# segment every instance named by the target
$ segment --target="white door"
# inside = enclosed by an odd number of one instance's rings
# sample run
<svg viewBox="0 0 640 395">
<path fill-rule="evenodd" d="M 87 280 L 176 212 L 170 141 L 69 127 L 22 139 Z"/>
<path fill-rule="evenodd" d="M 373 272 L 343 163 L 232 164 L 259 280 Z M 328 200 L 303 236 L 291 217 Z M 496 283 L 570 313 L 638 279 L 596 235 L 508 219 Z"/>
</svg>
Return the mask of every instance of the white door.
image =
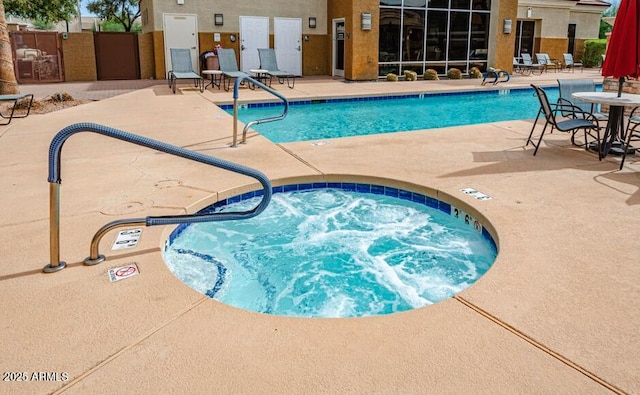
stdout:
<svg viewBox="0 0 640 395">
<path fill-rule="evenodd" d="M 276 17 L 274 20 L 274 47 L 276 54 L 279 69 L 283 70 L 295 75 L 302 75 L 302 20 L 299 18 L 282 18 Z"/>
<path fill-rule="evenodd" d="M 335 76 L 344 77 L 344 64 L 345 58 L 344 54 L 345 40 L 345 19 L 333 19 L 333 58 L 332 75 Z"/>
<path fill-rule="evenodd" d="M 240 16 L 240 47 L 241 51 L 240 58 L 240 69 L 248 74 L 251 69 L 258 69 L 260 64 L 257 48 L 269 48 L 269 17 Z"/>
<path fill-rule="evenodd" d="M 163 23 L 165 51 L 165 61 L 166 73 L 171 69 L 171 65 L 170 48 L 187 48 L 191 50 L 192 65 L 195 72 L 199 72 L 198 34 L 197 33 L 197 16 L 192 14 L 163 14 Z"/>
</svg>

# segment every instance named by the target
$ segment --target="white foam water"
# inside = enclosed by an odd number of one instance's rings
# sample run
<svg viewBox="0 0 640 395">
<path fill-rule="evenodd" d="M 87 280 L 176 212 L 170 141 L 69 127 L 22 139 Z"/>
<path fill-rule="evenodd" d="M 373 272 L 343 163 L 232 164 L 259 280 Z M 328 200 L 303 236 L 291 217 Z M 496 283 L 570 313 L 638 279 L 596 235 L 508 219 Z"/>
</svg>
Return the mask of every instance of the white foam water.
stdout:
<svg viewBox="0 0 640 395">
<path fill-rule="evenodd" d="M 172 243 L 165 253 L 165 261 L 175 275 L 193 288 L 220 301 L 240 308 L 272 314 L 308 317 L 348 317 L 387 314 L 422 307 L 453 296 L 472 284 L 489 269 L 497 254 L 495 247 L 476 230 L 442 212 L 420 204 L 387 196 L 344 191 L 336 189 L 319 189 L 275 194 L 268 208 L 261 215 L 248 220 L 194 224 L 187 227 Z M 222 207 L 221 211 L 255 207 L 256 199 L 250 199 Z"/>
</svg>

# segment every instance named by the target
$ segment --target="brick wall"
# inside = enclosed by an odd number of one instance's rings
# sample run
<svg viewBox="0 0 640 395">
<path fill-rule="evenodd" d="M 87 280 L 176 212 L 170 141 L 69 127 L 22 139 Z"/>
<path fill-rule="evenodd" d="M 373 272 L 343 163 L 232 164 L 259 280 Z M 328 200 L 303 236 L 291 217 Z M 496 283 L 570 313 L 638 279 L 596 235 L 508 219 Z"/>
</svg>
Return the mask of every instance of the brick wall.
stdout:
<svg viewBox="0 0 640 395">
<path fill-rule="evenodd" d="M 640 80 L 632 79 L 627 79 L 623 85 L 623 93 L 640 94 Z M 605 78 L 603 82 L 603 91 L 608 92 L 617 92 L 619 88 L 619 79 L 611 78 Z M 630 112 L 634 109 L 630 107 L 625 107 L 625 112 L 628 116 Z M 608 112 L 608 106 L 604 105 L 603 104 L 602 109 L 604 112 Z"/>
<path fill-rule="evenodd" d="M 78 81 L 93 81 L 97 80 L 97 71 L 95 57 L 95 52 L 93 34 L 85 33 L 67 33 L 67 38 L 62 40 L 62 50 L 63 56 L 65 81 L 69 82 Z"/>
<path fill-rule="evenodd" d="M 155 65 L 153 39 L 153 35 L 150 33 L 138 35 L 139 61 L 140 59 L 140 75 L 141 79 L 146 79 L 155 78 Z"/>
</svg>

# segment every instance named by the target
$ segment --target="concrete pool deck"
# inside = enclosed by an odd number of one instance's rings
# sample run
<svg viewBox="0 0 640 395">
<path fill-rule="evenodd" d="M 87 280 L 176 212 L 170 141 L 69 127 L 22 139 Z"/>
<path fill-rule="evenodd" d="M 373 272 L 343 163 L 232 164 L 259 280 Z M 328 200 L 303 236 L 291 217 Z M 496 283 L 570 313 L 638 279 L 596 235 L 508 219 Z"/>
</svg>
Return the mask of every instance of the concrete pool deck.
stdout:
<svg viewBox="0 0 640 395">
<path fill-rule="evenodd" d="M 474 393 L 501 394 L 524 393 L 640 393 L 640 243 L 640 160 L 629 156 L 622 171 L 618 171 L 619 158 L 608 157 L 599 163 L 595 154 L 571 146 L 567 133 L 548 134 L 535 158 L 525 143 L 533 120 L 503 122 L 469 126 L 311 142 L 274 144 L 252 131 L 247 145 L 230 149 L 232 118 L 213 104 L 231 101 L 232 93 L 210 89 L 202 94 L 183 85 L 180 94 L 172 95 L 165 82 L 65 110 L 20 119 L 0 128 L 0 158 L 3 214 L 0 229 L 0 306 L 3 337 L 0 394 L 58 393 L 81 394 L 102 393 Z M 55 133 L 77 122 L 99 123 L 256 168 L 279 185 L 309 180 L 388 181 L 394 185 L 432 191 L 491 221 L 500 250 L 494 266 L 477 283 L 453 298 L 420 309 L 387 316 L 350 319 L 303 319 L 264 315 L 233 308 L 199 294 L 173 276 L 162 260 L 161 249 L 172 227 L 145 227 L 137 249 L 111 251 L 116 231 L 106 234 L 99 249 L 108 259 L 97 266 L 83 266 L 94 232 L 112 220 L 192 212 L 220 198 L 256 185 L 248 178 L 95 134 L 84 133 L 71 137 L 63 148 L 60 207 L 61 257 L 69 266 L 58 273 L 46 274 L 41 270 L 49 261 L 49 186 L 47 182 L 48 147 Z M 350 83 L 324 78 L 301 78 L 292 90 L 274 83 L 275 88 L 290 99 L 335 96 L 523 87 L 533 83 L 554 86 L 556 78 L 591 78 L 602 81 L 596 69 L 578 73 L 547 73 L 541 76 L 514 76 L 511 81 L 495 86 L 480 86 L 480 80 Z M 136 262 L 141 274 L 112 284 L 107 270 Z M 266 91 L 241 89 L 240 100 L 267 100 Z M 74 83 L 55 86 L 22 86 L 22 92 L 50 89 L 72 91 Z M 481 202 L 459 191 L 469 186 L 493 197 Z"/>
</svg>

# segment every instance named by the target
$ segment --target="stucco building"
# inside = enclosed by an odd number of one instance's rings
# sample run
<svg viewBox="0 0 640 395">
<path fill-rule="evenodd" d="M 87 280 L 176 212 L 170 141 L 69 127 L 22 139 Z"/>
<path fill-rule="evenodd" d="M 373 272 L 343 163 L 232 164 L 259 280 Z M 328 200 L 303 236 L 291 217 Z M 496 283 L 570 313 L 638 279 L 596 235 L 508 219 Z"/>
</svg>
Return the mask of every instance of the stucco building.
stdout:
<svg viewBox="0 0 640 395">
<path fill-rule="evenodd" d="M 483 69 L 490 66 L 511 69 L 513 58 L 523 52 L 546 52 L 553 58 L 562 58 L 562 53 L 572 53 L 578 59 L 582 54 L 584 40 L 598 37 L 600 16 L 610 4 L 600 0 L 306 0 L 237 1 L 233 2 L 214 0 L 141 0 L 143 36 L 142 41 L 148 43 L 155 78 L 164 78 L 168 65 L 168 50 L 172 47 L 191 48 L 194 63 L 200 66 L 199 55 L 220 46 L 235 49 L 241 69 L 246 71 L 260 67 L 256 48 L 275 47 L 280 68 L 303 75 L 332 75 L 351 80 L 373 80 L 390 72 L 401 73 L 405 70 L 413 70 L 421 74 L 429 67 L 443 74 L 453 66 L 465 72 L 473 65 Z"/>
</svg>

